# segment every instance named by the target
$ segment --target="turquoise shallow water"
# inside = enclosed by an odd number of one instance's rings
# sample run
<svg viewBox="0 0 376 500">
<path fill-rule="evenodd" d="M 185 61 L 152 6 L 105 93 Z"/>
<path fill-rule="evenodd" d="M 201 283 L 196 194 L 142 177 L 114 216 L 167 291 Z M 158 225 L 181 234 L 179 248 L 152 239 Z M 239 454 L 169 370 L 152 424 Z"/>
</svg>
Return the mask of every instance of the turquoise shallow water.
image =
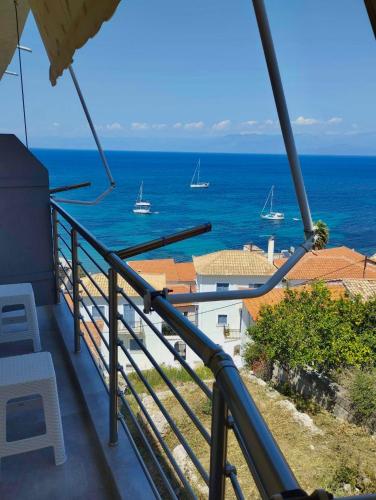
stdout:
<svg viewBox="0 0 376 500">
<path fill-rule="evenodd" d="M 98 206 L 92 207 L 65 205 L 66 209 L 110 247 L 119 248 L 168 234 L 205 222 L 212 222 L 213 232 L 149 253 L 147 257 L 161 257 L 174 256 L 179 260 L 223 248 L 241 248 L 244 243 L 252 242 L 266 249 L 268 236 L 275 234 L 276 248 L 280 250 L 301 243 L 303 237 L 302 222 L 292 220 L 299 215 L 286 157 L 277 155 L 201 154 L 201 179 L 211 183 L 208 190 L 191 190 L 189 185 L 199 154 L 176 153 L 107 152 L 108 159 L 117 184 L 116 190 Z M 370 255 L 376 252 L 376 157 L 302 156 L 301 161 L 314 221 L 322 218 L 330 227 L 330 246 L 345 245 Z M 50 150 L 33 150 L 49 170 L 51 186 L 88 181 L 93 181 L 93 187 L 65 195 L 72 197 L 94 197 L 105 187 L 105 177 L 96 151 Z M 275 184 L 275 209 L 285 212 L 285 220 L 281 222 L 261 220 L 259 214 L 272 184 Z M 141 180 L 144 180 L 144 193 L 157 213 L 149 216 L 134 215 L 132 211 Z"/>
</svg>

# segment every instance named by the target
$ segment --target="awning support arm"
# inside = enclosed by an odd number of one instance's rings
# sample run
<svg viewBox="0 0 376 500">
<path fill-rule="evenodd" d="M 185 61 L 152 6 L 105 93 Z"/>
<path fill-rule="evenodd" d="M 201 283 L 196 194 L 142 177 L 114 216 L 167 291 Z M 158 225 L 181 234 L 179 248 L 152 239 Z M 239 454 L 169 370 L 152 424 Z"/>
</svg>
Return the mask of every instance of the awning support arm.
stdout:
<svg viewBox="0 0 376 500">
<path fill-rule="evenodd" d="M 299 159 L 297 152 L 289 115 L 278 64 L 268 19 L 265 7 L 264 0 L 252 0 L 263 48 L 278 115 L 285 146 L 290 166 L 291 173 L 303 223 L 306 238 L 310 237 L 314 231 L 311 214 L 307 197 Z"/>
<path fill-rule="evenodd" d="M 296 249 L 289 259 L 268 279 L 268 281 L 258 288 L 252 289 L 234 290 L 219 292 L 204 292 L 192 293 L 168 294 L 166 298 L 171 304 L 206 302 L 228 300 L 240 300 L 259 297 L 264 295 L 273 289 L 299 261 L 312 248 L 314 241 L 314 237 L 312 236 Z"/>
<path fill-rule="evenodd" d="M 174 304 L 190 302 L 200 302 L 241 299 L 258 297 L 267 293 L 275 287 L 297 263 L 312 247 L 315 241 L 314 228 L 303 178 L 299 158 L 297 152 L 281 78 L 268 19 L 265 7 L 264 0 L 252 0 L 255 12 L 274 97 L 286 150 L 290 166 L 291 173 L 303 223 L 305 237 L 305 241 L 288 260 L 266 283 L 257 289 L 243 290 L 236 290 L 225 292 L 205 292 L 182 294 L 172 294 L 167 296 L 169 302 Z"/>
<path fill-rule="evenodd" d="M 101 144 L 93 123 L 91 117 L 74 71 L 71 65 L 68 68 L 76 90 L 85 114 L 87 120 L 90 128 L 98 149 L 99 154 L 106 172 L 107 177 L 109 182 L 109 187 L 103 192 L 94 200 L 86 200 L 64 199 L 59 199 L 55 198 L 55 201 L 60 202 L 73 204 L 90 205 L 96 205 L 100 201 L 115 188 L 115 182 L 111 173 L 111 171 Z"/>
</svg>

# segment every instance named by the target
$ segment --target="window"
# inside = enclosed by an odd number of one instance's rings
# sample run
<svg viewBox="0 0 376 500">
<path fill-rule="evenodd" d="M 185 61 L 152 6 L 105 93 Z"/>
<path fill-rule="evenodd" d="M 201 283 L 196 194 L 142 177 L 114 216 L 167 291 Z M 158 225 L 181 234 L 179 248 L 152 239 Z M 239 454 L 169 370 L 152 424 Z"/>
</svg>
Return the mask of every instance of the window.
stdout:
<svg viewBox="0 0 376 500">
<path fill-rule="evenodd" d="M 186 360 L 186 344 L 182 341 L 178 341 L 174 344 L 174 348 L 182 359 Z M 180 359 L 176 356 L 174 356 L 174 360 Z"/>
<path fill-rule="evenodd" d="M 130 327 L 134 327 L 135 325 L 135 311 L 131 306 L 130 304 L 123 304 L 123 316 L 124 320 Z"/>
<path fill-rule="evenodd" d="M 227 315 L 218 315 L 217 324 L 219 326 L 226 326 L 227 324 Z"/>
<path fill-rule="evenodd" d="M 186 318 L 188 315 L 188 311 L 184 311 L 183 314 Z"/>
<path fill-rule="evenodd" d="M 105 306 L 101 305 L 97 306 L 92 306 L 92 315 L 93 319 L 103 319 L 100 313 L 101 312 L 105 317 Z M 98 310 L 99 308 L 100 312 Z"/>
<path fill-rule="evenodd" d="M 130 340 L 129 338 L 129 350 L 132 351 L 140 351 L 141 349 L 141 348 L 135 339 L 131 338 Z M 143 339 L 138 339 L 142 344 L 144 343 Z"/>
<path fill-rule="evenodd" d="M 216 286 L 216 291 L 228 291 L 229 289 L 229 283 L 217 283 Z"/>
</svg>

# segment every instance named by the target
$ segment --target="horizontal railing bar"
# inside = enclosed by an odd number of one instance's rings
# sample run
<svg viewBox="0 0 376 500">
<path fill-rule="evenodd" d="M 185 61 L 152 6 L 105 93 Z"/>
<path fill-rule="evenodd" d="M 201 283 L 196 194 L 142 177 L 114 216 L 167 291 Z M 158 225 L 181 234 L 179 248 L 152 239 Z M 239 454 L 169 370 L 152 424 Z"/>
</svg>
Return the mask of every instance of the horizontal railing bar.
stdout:
<svg viewBox="0 0 376 500">
<path fill-rule="evenodd" d="M 136 444 L 130 431 L 125 421 L 124 414 L 123 416 L 120 411 L 118 414 L 118 420 L 122 426 L 124 431 L 128 438 L 137 456 L 143 470 L 145 474 L 148 478 L 156 498 L 162 500 L 162 498 L 159 493 L 156 487 L 148 469 L 140 453 L 139 448 Z M 129 416 L 132 420 L 133 426 L 134 424 L 139 432 L 141 429 L 128 403 L 122 394 L 117 395 L 121 400 L 123 404 L 126 408 Z M 163 470 L 160 465 L 154 454 L 155 462 L 153 458 L 154 465 L 158 468 L 165 486 L 168 487 L 171 498 L 178 499 L 174 492 L 168 480 L 164 480 L 163 475 Z M 144 434 L 139 433 L 144 444 L 147 448 L 150 454 L 152 449 Z"/>
<path fill-rule="evenodd" d="M 108 303 L 109 301 L 108 297 L 105 294 L 97 283 L 83 265 L 81 261 L 80 260 L 78 264 L 80 268 L 81 268 L 85 275 L 92 283 L 96 288 L 106 302 Z"/>
<path fill-rule="evenodd" d="M 211 399 L 212 395 L 211 391 L 208 387 L 174 348 L 161 332 L 159 331 L 147 316 L 141 310 L 137 305 L 131 298 L 126 295 L 122 289 L 120 289 L 119 292 L 128 302 L 145 322 L 152 330 L 166 347 L 176 358 L 182 366 L 192 378 L 193 380 L 201 389 L 208 398 Z"/>
<path fill-rule="evenodd" d="M 173 304 L 192 302 L 196 303 L 201 302 L 229 300 L 234 300 L 260 297 L 266 294 L 278 285 L 286 275 L 301 259 L 307 252 L 311 250 L 314 243 L 314 238 L 312 237 L 298 247 L 295 251 L 289 258 L 286 263 L 281 266 L 264 284 L 257 288 L 250 289 L 209 292 L 197 292 L 191 293 L 169 294 L 167 295 L 167 299 Z"/>
<path fill-rule="evenodd" d="M 125 372 L 122 366 L 119 370 L 132 394 L 154 433 L 167 456 L 173 468 L 185 487 L 186 487 L 192 498 L 196 498 L 192 490 L 191 486 L 187 480 L 180 467 L 177 463 L 164 439 L 158 430 L 153 420 L 144 405 Z"/>
<path fill-rule="evenodd" d="M 69 303 L 68 302 L 67 297 L 66 299 L 65 294 L 62 290 L 61 293 L 67 305 L 67 306 L 73 316 L 73 310 L 71 308 Z M 73 305 L 73 299 L 69 292 L 67 291 L 66 293 L 68 294 L 72 301 L 72 307 Z"/>
<path fill-rule="evenodd" d="M 64 253 L 60 247 L 58 249 L 58 253 L 60 253 L 62 257 L 63 257 L 66 262 L 69 269 L 73 272 L 73 269 L 69 261 L 66 257 Z M 63 265 L 60 261 L 59 263 L 59 267 L 63 268 Z"/>
<path fill-rule="evenodd" d="M 122 316 L 119 319 L 129 332 L 140 348 L 159 374 L 170 390 L 187 414 L 193 423 L 199 431 L 210 447 L 211 439 L 209 434 L 201 422 L 195 414 L 190 408 L 181 395 L 174 386 L 163 371 L 163 370 L 144 345 L 139 339 L 137 335 L 131 327 L 126 322 Z"/>
<path fill-rule="evenodd" d="M 85 254 L 97 268 L 108 280 L 108 276 L 109 278 L 107 271 L 102 268 L 95 260 L 90 254 L 84 247 L 83 245 L 79 243 L 78 246 Z"/>
<path fill-rule="evenodd" d="M 109 327 L 109 322 L 106 317 L 99 308 L 98 304 L 97 304 L 92 296 L 88 291 L 86 287 L 82 282 L 81 279 L 79 283 L 81 285 L 84 290 L 87 296 L 90 300 L 100 315 L 107 327 Z"/>
<path fill-rule="evenodd" d="M 69 276 L 63 267 L 62 266 L 58 268 L 61 269 L 63 272 L 65 276 L 73 288 L 73 283 Z"/>
<path fill-rule="evenodd" d="M 241 487 L 238 480 L 237 475 L 235 472 L 230 472 L 229 477 L 232 486 L 237 500 L 244 500 L 245 498 L 242 491 Z"/>
<path fill-rule="evenodd" d="M 88 352 L 95 367 L 99 375 L 102 382 L 107 393 L 109 393 L 109 389 L 104 378 L 104 377 L 92 352 L 88 345 L 86 340 L 84 336 L 83 339 L 83 340 Z"/>
<path fill-rule="evenodd" d="M 171 498 L 178 499 L 172 487 L 170 482 L 157 458 L 153 449 L 150 443 L 145 434 L 128 402 L 122 393 L 119 393 L 119 397 L 122 403 L 125 407 L 127 411 L 127 415 L 131 418 L 133 425 L 136 427 L 138 434 L 152 459 L 154 465 L 156 466 L 164 484 L 167 488 L 171 496 Z M 130 438 L 133 443 L 134 443 L 133 437 L 129 430 L 124 418 L 120 411 L 119 419 L 125 431 Z M 138 447 L 134 444 L 136 450 L 138 451 Z"/>
<path fill-rule="evenodd" d="M 183 446 L 189 457 L 204 480 L 208 484 L 209 480 L 208 475 L 201 463 L 197 458 L 183 435 L 171 417 L 155 392 L 147 380 L 143 375 L 137 364 L 134 360 L 133 357 L 125 347 L 124 348 L 123 342 L 119 341 L 119 345 L 121 349 L 131 363 L 135 371 L 142 382 L 155 402 L 161 412 L 176 436 L 180 442 Z"/>
<path fill-rule="evenodd" d="M 109 373 L 109 366 L 100 350 L 100 349 L 97 345 L 91 333 L 89 328 L 86 323 L 86 321 L 82 318 L 81 317 L 81 322 L 82 322 L 90 338 L 90 339 L 94 346 L 102 362 L 105 367 L 107 372 Z M 90 348 L 87 342 L 86 343 L 89 350 L 90 350 Z"/>
<path fill-rule="evenodd" d="M 58 226 L 59 224 L 65 231 L 70 237 L 71 235 L 71 230 L 66 227 L 61 221 L 60 219 L 57 219 Z"/>
<path fill-rule="evenodd" d="M 250 451 L 254 465 L 252 472 L 263 496 L 267 493 L 269 497 L 276 493 L 293 489 L 300 489 L 298 484 L 284 457 L 257 409 L 230 357 L 225 355 L 222 349 L 213 342 L 178 311 L 148 283 L 116 255 L 94 239 L 94 247 L 105 259 L 130 285 L 142 297 L 150 302 L 155 311 L 174 329 L 179 331 L 179 335 L 215 374 L 230 410 L 238 426 L 246 447 Z M 53 201 L 51 203 L 71 224 L 76 226 L 77 230 L 92 244 L 93 236 L 89 233 Z"/>
<path fill-rule="evenodd" d="M 101 331 L 100 330 L 95 320 L 89 310 L 89 309 L 82 299 L 82 297 L 79 301 L 82 305 L 87 313 L 91 321 L 94 325 L 98 333 L 107 349 L 109 349 L 109 344 L 108 342 Z"/>
<path fill-rule="evenodd" d="M 62 192 L 73 190 L 91 186 L 91 182 L 83 182 L 81 183 L 75 184 L 62 186 L 54 188 L 51 188 L 49 191 L 50 195 L 53 194 L 57 193 Z"/>
<path fill-rule="evenodd" d="M 217 374 L 216 379 L 228 405 L 237 429 L 247 451 L 245 455 L 246 459 L 262 498 L 268 499 L 275 494 L 284 491 L 301 489 L 295 477 L 249 393 L 235 366 L 232 366 L 223 366 Z"/>
<path fill-rule="evenodd" d="M 61 242 L 62 241 L 69 251 L 70 252 L 72 252 L 72 248 L 71 247 L 61 235 L 62 234 L 58 234 L 58 238 Z"/>
<path fill-rule="evenodd" d="M 53 200 L 50 200 L 50 204 L 64 217 L 64 219 L 68 221 L 72 228 L 76 229 L 79 234 L 100 254 L 104 257 L 106 257 L 108 253 L 111 253 L 111 251 L 77 221 L 67 212 Z"/>
<path fill-rule="evenodd" d="M 126 259 L 149 251 L 163 247 L 176 242 L 182 241 L 189 238 L 211 231 L 212 227 L 210 223 L 206 223 L 195 227 L 181 231 L 168 236 L 162 237 L 129 247 L 115 252 L 122 260 Z"/>
</svg>

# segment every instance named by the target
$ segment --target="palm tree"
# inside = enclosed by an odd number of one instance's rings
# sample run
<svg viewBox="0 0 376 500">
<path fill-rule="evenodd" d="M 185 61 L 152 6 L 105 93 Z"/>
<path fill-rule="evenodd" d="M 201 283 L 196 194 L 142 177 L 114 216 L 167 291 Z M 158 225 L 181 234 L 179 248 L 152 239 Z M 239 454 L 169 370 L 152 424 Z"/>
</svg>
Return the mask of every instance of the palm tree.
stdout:
<svg viewBox="0 0 376 500">
<path fill-rule="evenodd" d="M 315 239 L 314 246 L 313 244 L 313 249 L 318 250 L 325 248 L 328 243 L 329 239 L 329 229 L 326 223 L 321 220 L 318 220 L 314 225 Z"/>
</svg>

